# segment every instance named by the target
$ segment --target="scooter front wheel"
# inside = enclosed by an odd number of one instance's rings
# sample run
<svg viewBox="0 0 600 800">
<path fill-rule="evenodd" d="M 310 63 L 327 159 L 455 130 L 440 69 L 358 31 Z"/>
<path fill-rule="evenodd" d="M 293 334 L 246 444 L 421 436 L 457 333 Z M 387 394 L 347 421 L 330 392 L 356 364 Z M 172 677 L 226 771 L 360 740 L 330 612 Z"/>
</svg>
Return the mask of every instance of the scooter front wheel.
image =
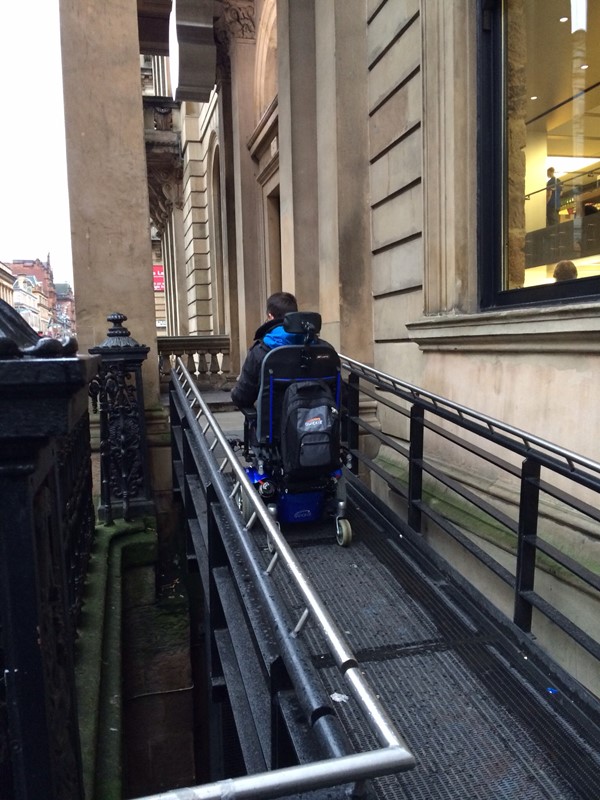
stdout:
<svg viewBox="0 0 600 800">
<path fill-rule="evenodd" d="M 336 521 L 336 540 L 339 545 L 343 547 L 349 546 L 352 540 L 352 530 L 351 523 L 346 518 L 338 518 Z"/>
</svg>

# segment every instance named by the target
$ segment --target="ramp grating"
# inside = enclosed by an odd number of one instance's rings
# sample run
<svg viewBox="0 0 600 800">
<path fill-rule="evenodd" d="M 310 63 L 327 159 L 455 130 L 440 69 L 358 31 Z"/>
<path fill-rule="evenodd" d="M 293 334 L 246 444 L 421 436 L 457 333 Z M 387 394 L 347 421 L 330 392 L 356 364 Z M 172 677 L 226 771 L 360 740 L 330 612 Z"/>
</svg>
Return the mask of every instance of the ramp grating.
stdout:
<svg viewBox="0 0 600 800">
<path fill-rule="evenodd" d="M 360 516 L 352 518 L 356 538 L 348 549 L 335 545 L 330 526 L 304 532 L 297 528 L 286 533 L 302 565 L 381 696 L 383 704 L 419 761 L 413 771 L 373 781 L 373 790 L 378 798 L 412 800 L 491 800 L 597 800 L 600 796 L 600 754 L 557 714 L 556 699 L 541 686 L 531 686 L 508 657 L 494 630 L 482 630 L 464 611 L 443 602 L 419 572 L 396 552 L 388 559 L 366 545 L 370 534 Z M 346 730 L 357 749 L 371 749 L 378 746 L 367 730 L 360 713 L 346 693 L 343 677 L 334 665 L 317 628 L 309 621 L 302 632 Z M 286 579 L 284 570 L 278 569 L 273 575 L 295 619 L 302 613 L 303 604 Z"/>
</svg>

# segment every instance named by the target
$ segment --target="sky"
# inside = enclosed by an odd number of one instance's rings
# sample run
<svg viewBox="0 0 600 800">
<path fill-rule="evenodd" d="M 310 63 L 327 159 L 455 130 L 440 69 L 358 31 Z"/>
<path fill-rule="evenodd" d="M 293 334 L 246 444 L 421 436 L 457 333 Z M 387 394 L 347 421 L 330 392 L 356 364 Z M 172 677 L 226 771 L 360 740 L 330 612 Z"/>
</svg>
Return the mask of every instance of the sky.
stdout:
<svg viewBox="0 0 600 800">
<path fill-rule="evenodd" d="M 55 282 L 68 282 L 73 286 L 66 165 L 60 46 L 58 0 L 35 0 L 11 2 L 4 0 L 0 5 L 0 73 L 3 77 L 2 111 L 0 121 L 0 262 L 38 258 L 45 262 L 49 252 Z"/>
</svg>

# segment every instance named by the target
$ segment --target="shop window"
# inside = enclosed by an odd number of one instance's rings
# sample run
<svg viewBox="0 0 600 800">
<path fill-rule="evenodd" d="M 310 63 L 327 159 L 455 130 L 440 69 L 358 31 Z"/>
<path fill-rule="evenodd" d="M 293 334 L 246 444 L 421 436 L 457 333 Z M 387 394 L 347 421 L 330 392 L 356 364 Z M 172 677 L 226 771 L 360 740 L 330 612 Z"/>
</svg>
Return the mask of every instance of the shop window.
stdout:
<svg viewBox="0 0 600 800">
<path fill-rule="evenodd" d="M 552 302 L 600 296 L 600 47 L 600 3 L 595 0 L 507 0 L 496 2 L 480 2 L 480 51 L 479 212 L 481 283 L 481 302 L 484 307 Z"/>
</svg>

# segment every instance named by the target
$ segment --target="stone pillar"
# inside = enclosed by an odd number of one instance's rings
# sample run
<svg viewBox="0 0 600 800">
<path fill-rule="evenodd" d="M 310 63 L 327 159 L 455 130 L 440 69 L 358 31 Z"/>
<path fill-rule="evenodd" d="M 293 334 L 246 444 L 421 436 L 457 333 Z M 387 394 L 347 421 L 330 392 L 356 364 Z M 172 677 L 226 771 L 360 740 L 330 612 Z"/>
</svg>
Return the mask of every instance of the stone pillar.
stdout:
<svg viewBox="0 0 600 800">
<path fill-rule="evenodd" d="M 369 165 L 364 154 L 368 152 L 368 116 L 356 109 L 367 109 L 367 70 L 365 9 L 363 0 L 336 0 L 330 3 L 316 4 L 318 15 L 316 29 L 317 142 L 318 152 L 317 165 L 318 251 L 317 255 L 320 308 L 323 320 L 322 336 L 347 355 L 368 363 L 373 361 L 370 234 L 369 219 Z"/>
<path fill-rule="evenodd" d="M 178 336 L 187 335 L 189 329 L 185 288 L 185 270 L 183 252 L 183 236 L 182 211 L 180 207 L 175 207 L 166 222 L 161 238 L 165 271 L 165 277 L 167 336 Z"/>
<path fill-rule="evenodd" d="M 117 296 L 119 308 L 125 310 L 141 342 L 151 347 L 151 354 L 144 367 L 144 382 L 147 406 L 157 403 L 159 390 L 147 187 L 136 0 L 107 0 L 102 3 L 81 3 L 77 0 L 60 0 L 61 32 L 68 177 L 72 238 L 74 286 L 80 347 L 84 352 L 104 338 L 107 314 L 113 312 Z"/>
<path fill-rule="evenodd" d="M 240 323 L 237 260 L 236 233 L 235 219 L 234 150 L 231 78 L 228 56 L 224 64 L 220 58 L 218 50 L 218 64 L 219 134 L 219 158 L 221 197 L 221 218 L 224 222 L 222 233 L 222 242 L 226 292 L 225 302 L 228 306 L 226 317 L 230 323 L 226 332 L 230 335 L 231 347 L 230 357 L 232 370 L 237 374 L 240 367 L 241 356 L 246 350 L 240 342 Z"/>
<path fill-rule="evenodd" d="M 179 269 L 179 261 L 184 261 L 182 212 L 183 206 L 182 181 L 183 170 L 181 156 L 173 150 L 180 147 L 178 141 L 162 148 L 155 145 L 147 150 L 147 165 L 150 211 L 150 216 L 160 236 L 165 275 L 165 288 L 167 335 L 172 336 L 186 335 L 188 331 L 187 316 L 187 305 L 185 301 L 185 268 Z"/>
<path fill-rule="evenodd" d="M 208 252 L 208 241 L 205 152 L 201 139 L 201 123 L 199 113 L 199 103 L 187 102 L 182 105 L 183 122 L 182 129 L 182 147 L 184 160 L 183 189 L 184 202 L 182 215 L 184 276 L 182 284 L 185 288 L 189 332 L 194 334 L 211 332 L 210 307 L 210 276 Z"/>
<path fill-rule="evenodd" d="M 300 306 L 305 309 L 318 309 L 320 305 L 319 288 L 318 216 L 315 194 L 318 178 L 317 168 L 315 26 L 315 0 L 279 0 L 277 5 L 279 150 L 282 269 L 282 286 L 284 291 L 292 291 L 297 295 Z"/>
<path fill-rule="evenodd" d="M 255 31 L 254 3 L 249 0 L 227 0 L 223 7 L 223 16 L 219 23 L 219 34 L 221 38 L 221 47 L 227 46 L 231 71 L 230 93 L 231 101 L 231 135 L 234 182 L 233 188 L 235 201 L 235 241 L 237 269 L 237 289 L 240 349 L 243 354 L 253 337 L 257 322 L 264 316 L 265 296 L 265 283 L 259 255 L 259 204 L 254 165 L 247 143 L 255 127 L 254 109 Z M 226 185 L 226 195 L 229 189 Z"/>
</svg>

